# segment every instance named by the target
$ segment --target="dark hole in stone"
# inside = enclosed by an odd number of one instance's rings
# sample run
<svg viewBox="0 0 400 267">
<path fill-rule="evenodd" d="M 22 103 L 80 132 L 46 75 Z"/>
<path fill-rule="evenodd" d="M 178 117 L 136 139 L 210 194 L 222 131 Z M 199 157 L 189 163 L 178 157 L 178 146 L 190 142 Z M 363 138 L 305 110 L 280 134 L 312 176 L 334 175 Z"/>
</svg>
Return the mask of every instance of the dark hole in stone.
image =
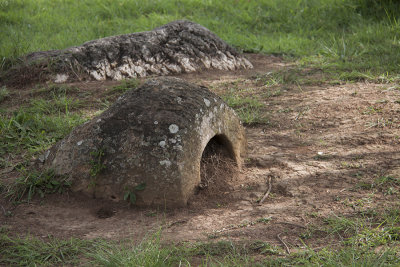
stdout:
<svg viewBox="0 0 400 267">
<path fill-rule="evenodd" d="M 115 213 L 115 211 L 109 208 L 103 207 L 99 209 L 96 213 L 97 217 L 103 219 L 112 217 Z"/>
<path fill-rule="evenodd" d="M 198 187 L 197 194 L 201 193 L 210 196 L 219 196 L 232 190 L 232 183 L 238 174 L 237 164 L 234 159 L 234 153 L 230 141 L 223 135 L 215 135 L 208 143 L 203 152 L 200 167 L 200 171 L 201 181 Z"/>
<path fill-rule="evenodd" d="M 115 199 L 117 198 L 113 195 L 111 195 L 111 199 Z"/>
</svg>

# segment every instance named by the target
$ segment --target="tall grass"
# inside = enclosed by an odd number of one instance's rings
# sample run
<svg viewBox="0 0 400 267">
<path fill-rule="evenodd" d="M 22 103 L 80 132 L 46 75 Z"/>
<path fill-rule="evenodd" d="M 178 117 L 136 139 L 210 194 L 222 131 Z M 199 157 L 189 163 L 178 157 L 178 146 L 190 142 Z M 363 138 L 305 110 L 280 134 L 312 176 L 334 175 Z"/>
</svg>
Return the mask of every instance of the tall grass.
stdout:
<svg viewBox="0 0 400 267">
<path fill-rule="evenodd" d="M 303 59 L 307 62 L 350 69 L 356 67 L 361 70 L 370 69 L 377 72 L 398 71 L 400 55 L 399 30 L 400 2 L 393 0 L 289 0 L 285 1 L 271 0 L 250 1 L 246 0 L 150 0 L 146 1 L 132 0 L 84 0 L 80 1 L 64 0 L 0 0 L 0 64 L 7 68 L 10 59 L 32 51 L 58 49 L 80 44 L 86 41 L 107 36 L 148 30 L 177 19 L 188 19 L 204 25 L 232 45 L 246 51 L 283 54 Z"/>
</svg>

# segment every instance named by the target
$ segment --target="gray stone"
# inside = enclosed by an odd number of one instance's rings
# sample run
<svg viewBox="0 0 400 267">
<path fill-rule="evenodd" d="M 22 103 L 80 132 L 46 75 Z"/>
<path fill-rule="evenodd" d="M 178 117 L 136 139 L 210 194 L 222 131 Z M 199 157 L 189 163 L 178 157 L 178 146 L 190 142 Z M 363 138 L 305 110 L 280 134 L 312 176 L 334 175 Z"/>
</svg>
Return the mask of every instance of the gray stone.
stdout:
<svg viewBox="0 0 400 267">
<path fill-rule="evenodd" d="M 119 80 L 126 78 L 144 77 L 151 75 L 164 75 L 196 71 L 202 69 L 209 69 L 232 70 L 242 68 L 252 68 L 252 64 L 248 60 L 210 31 L 201 25 L 188 21 L 175 21 L 150 31 L 109 37 L 87 42 L 80 46 L 73 47 L 63 50 L 57 50 L 38 52 L 27 55 L 26 62 L 40 62 L 43 75 L 46 69 L 51 75 L 54 82 L 63 82 L 76 79 L 83 75 L 95 80 L 103 80 L 108 79 Z"/>
<path fill-rule="evenodd" d="M 133 191 L 136 186 L 145 183 L 145 190 L 135 192 L 138 198 L 137 204 L 145 206 L 155 205 L 184 206 L 200 182 L 200 164 L 203 152 L 211 139 L 216 140 L 226 147 L 232 157 L 240 168 L 241 160 L 246 149 L 245 131 L 234 111 L 230 108 L 216 95 L 204 87 L 190 84 L 180 79 L 163 77 L 149 80 L 141 87 L 131 90 L 121 97 L 107 110 L 90 121 L 76 128 L 64 139 L 56 144 L 47 155 L 45 165 L 54 169 L 57 175 L 67 175 L 72 183 L 73 190 L 103 198 L 121 200 L 126 192 Z"/>
</svg>

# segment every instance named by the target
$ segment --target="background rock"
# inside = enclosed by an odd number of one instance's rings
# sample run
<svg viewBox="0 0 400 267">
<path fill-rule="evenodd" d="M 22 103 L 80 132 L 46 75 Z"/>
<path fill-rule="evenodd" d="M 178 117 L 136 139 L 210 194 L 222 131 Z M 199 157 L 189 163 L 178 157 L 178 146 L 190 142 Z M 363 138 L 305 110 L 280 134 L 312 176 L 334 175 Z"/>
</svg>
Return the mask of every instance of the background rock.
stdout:
<svg viewBox="0 0 400 267">
<path fill-rule="evenodd" d="M 143 77 L 151 75 L 166 75 L 176 73 L 192 72 L 202 69 L 209 69 L 232 70 L 242 68 L 252 68 L 252 64 L 235 50 L 206 28 L 193 22 L 181 20 L 175 21 L 150 31 L 109 37 L 87 42 L 80 46 L 73 47 L 63 50 L 55 50 L 32 53 L 26 56 L 27 65 L 40 67 L 41 71 L 46 71 L 54 82 L 63 82 L 87 77 L 96 80 L 103 80 L 108 79 L 119 80 L 125 78 Z"/>
</svg>

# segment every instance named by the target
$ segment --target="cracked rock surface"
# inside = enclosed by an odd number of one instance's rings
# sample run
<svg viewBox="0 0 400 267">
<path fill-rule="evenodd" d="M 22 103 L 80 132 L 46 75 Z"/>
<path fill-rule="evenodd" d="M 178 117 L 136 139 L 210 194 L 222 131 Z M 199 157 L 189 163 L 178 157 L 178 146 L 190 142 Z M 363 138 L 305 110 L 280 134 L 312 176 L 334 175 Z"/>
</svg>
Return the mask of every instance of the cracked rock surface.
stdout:
<svg viewBox="0 0 400 267">
<path fill-rule="evenodd" d="M 150 31 L 108 37 L 87 42 L 82 45 L 60 50 L 37 52 L 27 55 L 28 62 L 47 62 L 52 68 L 52 79 L 56 82 L 64 82 L 85 75 L 94 80 L 103 80 L 107 79 L 118 80 L 126 78 L 144 77 L 151 75 L 164 75 L 197 71 L 203 69 L 209 69 L 230 70 L 253 67 L 249 61 L 217 36 L 203 26 L 189 21 L 179 20 L 154 29 Z"/>
</svg>

